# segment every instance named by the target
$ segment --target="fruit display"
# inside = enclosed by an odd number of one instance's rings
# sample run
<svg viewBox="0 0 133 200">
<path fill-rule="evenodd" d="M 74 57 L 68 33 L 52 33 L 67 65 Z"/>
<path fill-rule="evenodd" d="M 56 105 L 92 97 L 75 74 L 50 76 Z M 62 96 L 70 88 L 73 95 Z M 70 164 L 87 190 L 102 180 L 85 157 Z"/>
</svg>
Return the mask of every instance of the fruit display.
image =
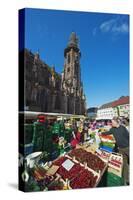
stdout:
<svg viewBox="0 0 133 200">
<path fill-rule="evenodd" d="M 59 169 L 57 171 L 57 176 L 58 174 L 60 178 L 65 181 L 69 180 L 69 185 L 70 189 L 87 188 L 95 187 L 99 177 L 98 174 L 92 171 L 91 171 L 83 165 L 80 165 L 82 164 L 76 162 L 69 158 L 64 156 L 65 157 L 60 157 L 60 158 L 53 162 L 53 164 L 59 166 Z M 69 170 L 64 167 L 64 163 L 69 160 L 73 163 L 73 166 Z M 58 189 L 58 185 L 57 183 L 57 187 L 56 184 L 52 186 L 51 185 L 50 190 L 59 189 L 60 189 L 60 185 Z M 72 153 L 74 151 L 73 149 Z"/>
<path fill-rule="evenodd" d="M 94 174 L 86 169 L 85 168 L 82 172 L 71 181 L 70 182 L 70 187 L 73 189 L 89 188 L 95 187 L 96 182 L 98 177 L 96 176 L 94 176 Z"/>
<path fill-rule="evenodd" d="M 40 166 L 36 166 L 33 170 L 33 177 L 36 181 L 41 191 L 46 189 L 47 190 L 57 190 L 72 189 L 91 188 L 96 187 L 102 175 L 106 166 L 105 162 L 104 162 L 96 155 L 83 149 L 79 148 L 80 149 L 74 149 L 70 151 L 67 155 L 63 156 L 60 157 L 52 162 L 50 166 L 47 170 Z M 51 175 L 47 172 L 53 167 L 57 167 L 57 169 L 54 174 L 55 175 Z M 64 186 L 66 183 L 66 187 Z"/>
<path fill-rule="evenodd" d="M 106 142 L 101 142 L 101 146 L 106 146 L 113 149 L 115 146 L 115 144 L 114 143 Z"/>
<path fill-rule="evenodd" d="M 101 137 L 104 139 L 110 140 L 114 140 L 114 139 L 113 135 L 102 135 Z"/>
<path fill-rule="evenodd" d="M 100 138 L 102 142 L 106 142 L 115 143 L 115 139 L 113 135 L 101 135 Z"/>
<path fill-rule="evenodd" d="M 76 160 L 83 164 L 86 163 L 87 163 L 87 166 L 97 172 L 99 172 L 99 170 L 102 171 L 104 169 L 105 165 L 105 163 L 96 155 L 90 152 L 88 152 L 82 149 L 76 149 L 72 150 L 69 154 L 70 155 L 68 156 L 75 157 Z"/>
<path fill-rule="evenodd" d="M 100 138 L 101 139 L 100 148 L 104 150 L 109 152 L 113 152 L 113 151 L 115 147 L 115 140 L 113 135 L 101 135 Z"/>
<path fill-rule="evenodd" d="M 71 180 L 71 179 L 80 174 L 80 172 L 84 170 L 84 167 L 80 166 L 80 164 L 75 163 L 74 165 L 69 171 L 67 170 L 62 166 L 61 165 L 57 172 L 64 180 L 67 179 Z"/>
<path fill-rule="evenodd" d="M 67 161 L 67 157 L 61 156 L 63 157 L 58 158 L 57 160 L 53 161 L 53 164 L 58 166 L 62 165 L 62 164 L 66 159 Z"/>
</svg>

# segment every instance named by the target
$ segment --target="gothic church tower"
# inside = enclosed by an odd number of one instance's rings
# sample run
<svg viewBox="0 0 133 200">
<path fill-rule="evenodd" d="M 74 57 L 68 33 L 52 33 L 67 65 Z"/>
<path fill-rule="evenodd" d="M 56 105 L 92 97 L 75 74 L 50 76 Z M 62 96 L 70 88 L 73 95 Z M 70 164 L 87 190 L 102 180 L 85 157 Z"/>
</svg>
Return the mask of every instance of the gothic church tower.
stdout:
<svg viewBox="0 0 133 200">
<path fill-rule="evenodd" d="M 83 113 L 83 109 L 85 100 L 85 96 L 83 93 L 83 88 L 81 80 L 80 63 L 81 53 L 79 47 L 79 42 L 75 32 L 72 32 L 67 46 L 64 51 L 64 59 L 65 57 L 64 66 L 64 71 L 62 75 L 62 89 L 64 90 L 66 97 L 67 95 L 67 99 L 65 102 L 67 101 L 67 106 L 66 112 L 68 113 L 79 114 Z"/>
</svg>

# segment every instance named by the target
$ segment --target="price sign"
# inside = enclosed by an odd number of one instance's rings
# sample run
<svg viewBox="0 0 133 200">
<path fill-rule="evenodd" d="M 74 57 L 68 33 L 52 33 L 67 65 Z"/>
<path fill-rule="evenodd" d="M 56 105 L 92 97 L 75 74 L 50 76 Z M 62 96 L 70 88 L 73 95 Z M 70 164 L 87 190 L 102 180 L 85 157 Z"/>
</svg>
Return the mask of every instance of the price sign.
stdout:
<svg viewBox="0 0 133 200">
<path fill-rule="evenodd" d="M 74 164 L 71 160 L 67 159 L 62 165 L 68 172 L 74 165 Z"/>
</svg>

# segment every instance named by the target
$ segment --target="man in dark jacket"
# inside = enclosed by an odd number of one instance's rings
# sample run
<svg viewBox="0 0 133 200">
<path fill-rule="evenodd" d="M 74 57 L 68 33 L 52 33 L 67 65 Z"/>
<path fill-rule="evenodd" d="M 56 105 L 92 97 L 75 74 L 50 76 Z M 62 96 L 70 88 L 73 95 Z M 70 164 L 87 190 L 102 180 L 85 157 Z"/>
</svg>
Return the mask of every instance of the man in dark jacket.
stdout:
<svg viewBox="0 0 133 200">
<path fill-rule="evenodd" d="M 112 128 L 108 131 L 101 134 L 106 135 L 113 134 L 114 137 L 116 141 L 116 145 L 118 149 L 118 152 L 123 155 L 123 174 L 124 180 L 126 185 L 129 185 L 129 133 L 125 126 L 120 125 L 120 122 L 119 118 L 115 117 L 112 120 Z"/>
</svg>

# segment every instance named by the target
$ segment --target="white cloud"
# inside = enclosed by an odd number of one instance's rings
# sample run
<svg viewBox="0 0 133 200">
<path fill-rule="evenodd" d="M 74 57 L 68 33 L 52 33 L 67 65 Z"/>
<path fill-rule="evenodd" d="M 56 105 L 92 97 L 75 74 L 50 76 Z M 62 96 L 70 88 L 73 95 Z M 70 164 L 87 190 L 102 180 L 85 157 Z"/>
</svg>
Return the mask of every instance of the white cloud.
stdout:
<svg viewBox="0 0 133 200">
<path fill-rule="evenodd" d="M 115 23 L 115 20 L 113 19 L 108 21 L 103 22 L 100 26 L 100 30 L 103 32 L 107 32 L 111 31 L 112 28 L 114 23 Z"/>
<path fill-rule="evenodd" d="M 128 19 L 124 17 L 126 16 L 118 16 L 118 17 L 107 20 L 103 22 L 98 26 L 100 27 L 95 27 L 92 32 L 92 35 L 95 36 L 98 32 L 105 33 L 112 33 L 112 35 L 116 36 L 114 35 L 127 34 L 129 31 L 129 25 L 127 20 Z"/>
<path fill-rule="evenodd" d="M 128 24 L 124 23 L 119 26 L 116 26 L 112 27 L 112 32 L 124 33 L 128 33 L 129 29 Z"/>
<path fill-rule="evenodd" d="M 117 18 L 106 21 L 102 23 L 99 27 L 100 31 L 104 33 L 106 33 L 110 32 L 116 34 L 121 34 L 128 33 L 129 31 L 129 26 L 127 22 L 122 19 L 124 18 L 118 17 Z"/>
</svg>

